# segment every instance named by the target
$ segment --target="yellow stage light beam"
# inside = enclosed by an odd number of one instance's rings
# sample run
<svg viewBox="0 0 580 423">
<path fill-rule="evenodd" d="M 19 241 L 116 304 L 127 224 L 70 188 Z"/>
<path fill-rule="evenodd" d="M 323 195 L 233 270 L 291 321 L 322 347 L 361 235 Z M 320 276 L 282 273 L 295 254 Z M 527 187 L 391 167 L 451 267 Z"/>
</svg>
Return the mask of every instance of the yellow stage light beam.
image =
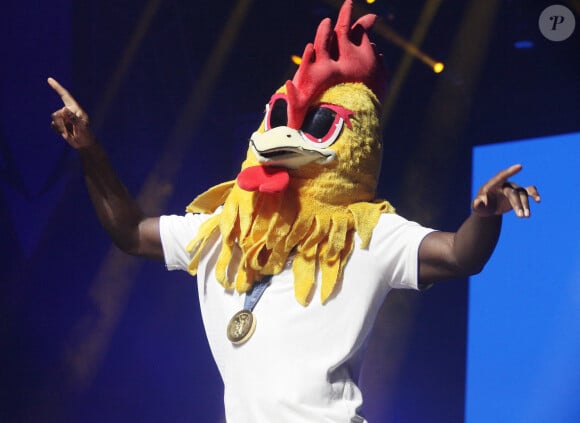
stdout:
<svg viewBox="0 0 580 423">
<path fill-rule="evenodd" d="M 384 20 L 379 19 L 373 28 L 374 32 L 380 35 L 385 39 L 404 50 L 409 55 L 419 60 L 432 69 L 438 61 L 432 58 L 421 50 L 416 43 L 407 40 L 394 31 L 391 27 L 386 24 Z M 441 1 L 442 0 L 434 0 L 426 3 L 424 10 L 431 10 L 436 11 Z M 418 24 L 416 27 L 416 32 L 423 32 L 421 39 L 423 39 L 428 25 L 422 25 Z M 415 36 L 412 38 L 420 38 L 416 36 Z"/>
<path fill-rule="evenodd" d="M 384 32 L 385 37 L 395 42 L 406 51 L 394 74 L 391 81 L 387 96 L 384 103 L 382 115 L 382 124 L 386 125 L 392 109 L 396 103 L 397 98 L 406 78 L 414 58 L 418 58 L 432 68 L 436 74 L 443 71 L 444 66 L 442 62 L 437 62 L 419 50 L 417 46 L 421 45 L 428 32 L 428 30 L 441 4 L 441 0 L 434 0 L 426 3 L 420 15 L 411 38 L 410 42 L 403 39 L 396 34 L 385 25 L 380 26 L 380 30 Z"/>
</svg>

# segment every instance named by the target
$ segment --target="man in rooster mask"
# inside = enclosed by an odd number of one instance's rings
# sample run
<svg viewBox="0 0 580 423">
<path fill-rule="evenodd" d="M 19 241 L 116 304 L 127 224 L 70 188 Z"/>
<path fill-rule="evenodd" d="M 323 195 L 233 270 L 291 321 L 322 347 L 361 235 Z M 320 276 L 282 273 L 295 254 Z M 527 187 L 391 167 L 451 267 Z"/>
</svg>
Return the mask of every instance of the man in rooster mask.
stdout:
<svg viewBox="0 0 580 423">
<path fill-rule="evenodd" d="M 200 306 L 208 340 L 224 382 L 226 417 L 235 422 L 366 421 L 358 412 L 363 399 L 358 384 L 365 343 L 379 309 L 391 288 L 418 288 L 442 280 L 470 275 L 481 271 L 493 251 L 500 232 L 502 215 L 512 209 L 522 219 L 530 216 L 529 198 L 540 201 L 536 187 L 523 188 L 508 180 L 522 169 L 519 164 L 501 171 L 480 188 L 472 204 L 472 213 L 455 233 L 435 231 L 400 217 L 389 203 L 375 196 L 382 149 L 379 119 L 380 103 L 385 82 L 382 64 L 366 34 L 376 19 L 368 14 L 351 25 L 352 1 L 345 1 L 334 29 L 327 18 L 321 22 L 313 44 L 308 44 L 295 77 L 274 93 L 267 105 L 264 120 L 251 138 L 247 155 L 236 181 L 223 182 L 200 195 L 188 206 L 185 216 L 146 217 L 120 182 L 90 127 L 88 116 L 70 94 L 51 77 L 48 84 L 60 95 L 65 106 L 52 115 L 52 126 L 80 154 L 86 183 L 99 219 L 117 246 L 129 254 L 166 261 L 167 268 L 186 270 L 197 277 Z"/>
</svg>

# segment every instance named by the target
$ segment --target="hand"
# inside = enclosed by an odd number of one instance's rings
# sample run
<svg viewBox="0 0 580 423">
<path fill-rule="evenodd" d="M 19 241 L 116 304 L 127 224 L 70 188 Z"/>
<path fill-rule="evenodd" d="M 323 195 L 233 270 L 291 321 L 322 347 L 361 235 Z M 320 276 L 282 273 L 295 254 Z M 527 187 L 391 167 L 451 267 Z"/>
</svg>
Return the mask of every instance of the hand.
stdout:
<svg viewBox="0 0 580 423">
<path fill-rule="evenodd" d="M 521 171 L 523 165 L 517 164 L 503 170 L 498 173 L 480 188 L 472 204 L 473 212 L 483 217 L 495 215 L 500 215 L 513 209 L 518 217 L 530 217 L 530 210 L 529 197 L 533 198 L 536 203 L 540 203 L 540 196 L 535 186 L 529 186 L 525 188 L 507 180 Z"/>
<path fill-rule="evenodd" d="M 96 143 L 96 139 L 89 127 L 89 118 L 87 114 L 65 88 L 60 85 L 54 78 L 48 78 L 48 83 L 60 96 L 65 106 L 51 115 L 52 120 L 51 127 L 63 137 L 73 148 L 78 149 L 85 148 Z"/>
</svg>

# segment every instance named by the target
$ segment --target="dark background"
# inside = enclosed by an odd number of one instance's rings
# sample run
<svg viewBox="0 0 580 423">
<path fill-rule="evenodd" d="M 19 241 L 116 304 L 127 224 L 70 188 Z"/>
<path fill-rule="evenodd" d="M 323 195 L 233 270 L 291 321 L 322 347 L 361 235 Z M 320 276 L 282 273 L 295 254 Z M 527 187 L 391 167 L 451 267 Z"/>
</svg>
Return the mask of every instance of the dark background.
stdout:
<svg viewBox="0 0 580 423">
<path fill-rule="evenodd" d="M 247 138 L 258 125 L 267 99 L 295 70 L 289 56 L 301 53 L 323 16 L 337 17 L 333 1 L 150 1 L 126 0 L 90 2 L 59 0 L 41 3 L 7 0 L 0 18 L 1 49 L 0 216 L 1 265 L 0 270 L 0 421 L 29 422 L 222 421 L 222 386 L 204 337 L 193 280 L 183 272 L 166 272 L 163 266 L 120 255 L 97 223 L 83 184 L 77 154 L 49 129 L 50 113 L 62 106 L 45 81 L 51 75 L 71 90 L 92 117 L 93 126 L 123 180 L 149 213 L 182 213 L 187 202 L 211 185 L 234 177 L 247 147 Z M 385 56 L 393 87 L 384 132 L 385 146 L 380 191 L 406 217 L 440 229 L 455 230 L 469 212 L 471 147 L 477 145 L 580 130 L 579 29 L 565 42 L 547 41 L 538 30 L 538 17 L 552 1 L 458 1 L 379 0 L 372 5 L 354 2 L 381 16 L 385 24 L 405 39 L 412 39 L 425 7 L 437 8 L 419 48 L 447 66 L 440 75 L 415 58 L 404 72 L 405 50 L 376 33 L 373 38 Z M 371 422 L 459 422 L 463 420 L 468 282 L 448 281 L 423 293 L 394 292 L 379 316 L 362 380 L 366 391 L 365 412 Z M 575 12 L 578 23 L 578 1 L 563 2 Z M 225 30 L 231 31 L 229 42 L 220 41 Z M 528 41 L 527 48 L 516 48 L 518 41 Z"/>
</svg>

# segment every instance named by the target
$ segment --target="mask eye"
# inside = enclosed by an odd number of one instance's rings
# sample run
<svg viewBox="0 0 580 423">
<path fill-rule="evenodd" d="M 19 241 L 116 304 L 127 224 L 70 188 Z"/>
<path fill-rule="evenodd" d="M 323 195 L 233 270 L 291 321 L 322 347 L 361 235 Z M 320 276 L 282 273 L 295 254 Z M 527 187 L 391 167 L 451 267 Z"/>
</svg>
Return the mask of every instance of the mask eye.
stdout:
<svg viewBox="0 0 580 423">
<path fill-rule="evenodd" d="M 281 126 L 286 126 L 288 121 L 287 112 L 287 101 L 283 96 L 279 95 L 274 95 L 271 100 L 266 106 L 265 117 L 265 131 Z"/>
<path fill-rule="evenodd" d="M 344 120 L 340 112 L 329 105 L 323 105 L 310 110 L 305 117 L 303 125 L 301 129 L 304 138 L 322 148 L 327 147 L 334 143 L 340 134 L 344 123 Z"/>
</svg>

